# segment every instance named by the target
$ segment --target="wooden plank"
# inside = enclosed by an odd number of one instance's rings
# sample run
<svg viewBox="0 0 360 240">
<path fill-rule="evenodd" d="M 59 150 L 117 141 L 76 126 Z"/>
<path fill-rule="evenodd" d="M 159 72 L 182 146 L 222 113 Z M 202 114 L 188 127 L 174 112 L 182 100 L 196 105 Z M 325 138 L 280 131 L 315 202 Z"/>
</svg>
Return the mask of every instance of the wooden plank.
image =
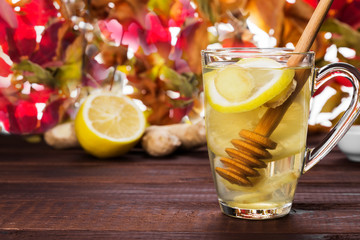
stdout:
<svg viewBox="0 0 360 240">
<path fill-rule="evenodd" d="M 214 187 L 210 184 L 206 184 L 199 182 L 191 183 L 191 186 L 186 182 L 173 183 L 170 185 L 166 183 L 152 184 L 154 183 L 130 183 L 100 182 L 96 183 L 92 182 L 84 183 L 86 182 L 66 183 L 61 182 L 53 183 L 44 183 L 32 182 L 30 183 L 0 183 L 0 202 L 5 201 L 24 200 L 36 198 L 41 199 L 52 199 L 56 200 L 60 198 L 64 200 L 69 199 L 79 200 L 106 199 L 126 200 L 127 196 L 138 197 L 143 196 L 144 201 L 156 201 L 157 199 L 164 200 L 165 198 L 172 199 L 179 201 L 199 201 L 210 202 L 216 200 L 216 195 Z M 343 187 L 336 186 L 332 188 L 333 184 L 326 188 L 317 189 L 313 186 L 308 188 L 304 187 L 306 191 L 304 191 L 302 186 L 299 186 L 298 190 L 295 195 L 295 203 L 305 203 L 324 204 L 329 202 L 335 204 L 342 203 L 346 204 L 355 203 L 360 203 L 360 188 L 346 186 L 344 183 Z M 193 198 L 189 199 L 192 195 L 198 198 Z"/>
<path fill-rule="evenodd" d="M 233 240 L 243 239 L 250 240 L 264 240 L 264 236 L 266 235 L 266 239 L 287 240 L 343 240 L 356 240 L 360 239 L 360 234 L 310 234 L 280 234 L 263 233 L 259 234 L 249 233 L 207 233 L 185 232 L 128 232 L 110 231 L 106 232 L 89 230 L 85 231 L 76 230 L 72 231 L 4 231 L 0 232 L 1 239 L 6 240 L 16 240 L 20 239 L 35 240 L 42 239 L 53 240 L 51 239 L 60 240 L 76 239 L 79 240 L 98 239 L 102 240 L 105 239 L 109 240 L 116 239 L 120 239 L 124 240 L 129 239 L 135 240 L 140 239 L 175 240 L 203 239 L 210 240 L 226 239 Z"/>
<path fill-rule="evenodd" d="M 195 159 L 189 158 L 185 161 L 177 160 L 169 160 L 167 163 L 154 161 L 134 162 L 128 161 L 124 162 L 99 162 L 95 161 L 89 163 L 60 161 L 55 163 L 50 162 L 43 163 L 42 161 L 19 165 L 14 163 L 0 165 L 0 182 L 27 182 L 31 181 L 38 182 L 71 182 L 75 181 L 94 182 L 108 182 L 137 183 L 159 183 L 166 182 L 170 183 L 175 182 L 193 181 L 211 182 L 212 179 L 210 171 L 210 167 L 206 159 Z M 355 166 L 349 165 L 344 167 L 326 168 L 317 166 L 301 177 L 299 185 L 305 184 L 322 184 L 320 185 L 341 183 L 346 184 L 356 184 L 360 183 L 360 164 Z"/>
<path fill-rule="evenodd" d="M 260 233 L 264 232 L 273 233 L 297 233 L 310 234 L 325 233 L 329 234 L 352 233 L 360 233 L 360 226 L 357 221 L 360 217 L 360 209 L 356 206 L 350 209 L 342 209 L 340 205 L 332 209 L 318 209 L 315 204 L 313 209 L 303 210 L 296 206 L 290 215 L 281 219 L 264 221 L 254 221 L 234 219 L 221 214 L 216 202 L 195 202 L 189 201 L 183 202 L 176 199 L 159 201 L 143 201 L 139 199 L 118 200 L 106 199 L 93 201 L 63 200 L 45 200 L 39 199 L 23 201 L 3 201 L 0 206 L 1 213 L 0 222 L 0 229 L 5 230 L 17 229 L 26 230 L 85 230 L 108 231 L 121 231 L 126 232 L 133 231 L 188 232 Z"/>
<path fill-rule="evenodd" d="M 294 206 L 289 216 L 280 219 L 265 221 L 249 221 L 230 218 L 220 213 L 205 147 L 191 153 L 181 152 L 161 159 L 148 157 L 141 149 L 136 149 L 123 157 L 106 160 L 99 160 L 89 156 L 80 149 L 54 150 L 43 144 L 28 144 L 18 137 L 0 137 L 0 239 L 105 239 L 220 239 L 224 237 L 237 240 L 240 236 L 244 239 L 272 239 L 360 239 L 360 173 L 360 164 L 351 163 L 337 148 L 329 155 L 300 179 L 294 201 Z"/>
</svg>

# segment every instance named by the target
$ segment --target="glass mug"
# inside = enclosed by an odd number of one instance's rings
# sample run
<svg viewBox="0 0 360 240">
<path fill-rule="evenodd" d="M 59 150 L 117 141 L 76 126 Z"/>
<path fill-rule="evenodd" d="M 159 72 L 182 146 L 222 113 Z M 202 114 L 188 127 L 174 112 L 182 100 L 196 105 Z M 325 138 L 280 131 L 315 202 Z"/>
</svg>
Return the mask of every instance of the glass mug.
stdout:
<svg viewBox="0 0 360 240">
<path fill-rule="evenodd" d="M 203 82 L 205 97 L 205 118 L 208 150 L 211 167 L 220 206 L 223 213 L 233 217 L 249 219 L 269 219 L 281 217 L 287 215 L 290 211 L 297 183 L 300 176 L 306 172 L 324 157 L 337 143 L 350 127 L 360 112 L 359 89 L 360 73 L 353 66 L 343 63 L 336 63 L 330 64 L 316 71 L 315 66 L 315 52 L 296 53 L 291 50 L 283 48 L 225 48 L 221 49 L 202 51 Z M 337 76 L 347 77 L 352 83 L 354 92 L 351 97 L 351 103 L 341 119 L 316 148 L 306 148 L 310 99 L 313 92 L 329 80 Z"/>
</svg>

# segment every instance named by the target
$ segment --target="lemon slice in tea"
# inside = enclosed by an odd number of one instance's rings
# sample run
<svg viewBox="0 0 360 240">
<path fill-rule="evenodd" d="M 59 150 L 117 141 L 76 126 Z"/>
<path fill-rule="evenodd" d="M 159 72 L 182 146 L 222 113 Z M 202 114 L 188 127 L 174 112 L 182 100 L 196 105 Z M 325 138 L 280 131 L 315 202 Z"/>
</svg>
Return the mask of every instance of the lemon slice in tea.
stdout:
<svg viewBox="0 0 360 240">
<path fill-rule="evenodd" d="M 251 58 L 247 59 L 242 59 L 234 64 L 228 65 L 223 68 L 204 74 L 205 92 L 206 99 L 213 108 L 218 111 L 224 113 L 229 113 L 249 111 L 254 109 L 262 105 L 283 92 L 293 80 L 294 74 L 294 70 L 288 68 L 274 60 L 267 58 Z"/>
</svg>

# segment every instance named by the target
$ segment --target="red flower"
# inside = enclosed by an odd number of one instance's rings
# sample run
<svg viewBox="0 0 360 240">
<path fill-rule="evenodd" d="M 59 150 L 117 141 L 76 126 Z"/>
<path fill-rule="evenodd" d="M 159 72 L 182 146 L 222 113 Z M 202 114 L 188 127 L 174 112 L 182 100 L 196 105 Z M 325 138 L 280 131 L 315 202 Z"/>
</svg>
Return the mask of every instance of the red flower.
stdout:
<svg viewBox="0 0 360 240">
<path fill-rule="evenodd" d="M 344 4 L 341 9 L 340 9 L 334 13 L 334 17 L 341 21 L 342 22 L 346 23 L 356 29 L 360 27 L 360 0 L 353 0 L 351 1 L 343 1 L 347 3 L 348 4 Z M 337 2 L 336 0 L 334 1 Z"/>
<path fill-rule="evenodd" d="M 36 36 L 37 37 L 35 26 L 45 26 L 51 17 L 57 17 L 58 11 L 53 5 L 53 1 L 47 0 L 32 0 L 12 13 L 16 18 L 17 22 L 16 26 L 10 22 L 5 20 L 4 16 L 0 15 L 0 44 L 4 52 L 15 62 L 19 62 L 22 56 L 30 57 L 37 48 Z M 54 34 L 44 34 L 44 40 L 42 43 L 39 51 L 47 52 L 51 49 L 54 53 L 56 49 L 53 44 L 56 44 L 57 32 Z M 17 26 L 16 29 L 12 27 Z M 47 43 L 43 42 L 47 40 Z M 52 46 L 49 46 L 51 42 Z"/>
<path fill-rule="evenodd" d="M 41 133 L 53 127 L 60 121 L 62 116 L 61 115 L 59 110 L 60 110 L 65 100 L 65 98 L 60 98 L 56 100 L 47 105 L 43 111 L 42 116 L 40 123 L 40 127 L 37 130 L 38 133 Z"/>
<path fill-rule="evenodd" d="M 121 44 L 123 36 L 123 27 L 116 19 L 113 19 L 109 20 L 100 20 L 98 23 L 100 29 L 103 35 L 105 36 L 106 40 L 115 42 L 115 43 L 117 46 Z"/>
<path fill-rule="evenodd" d="M 10 68 L 12 67 L 6 63 L 1 57 L 0 59 L 0 75 L 1 77 L 5 77 L 9 75 L 12 72 Z"/>
<path fill-rule="evenodd" d="M 145 55 L 148 55 L 154 52 L 156 52 L 156 47 L 152 44 L 149 45 L 146 41 L 147 37 L 146 36 L 146 31 L 140 24 L 136 22 L 132 22 L 129 26 L 124 34 L 122 44 L 127 45 L 132 51 L 136 52 L 141 45 L 143 51 Z"/>
<path fill-rule="evenodd" d="M 150 13 L 146 15 L 146 26 L 147 33 L 146 40 L 148 44 L 156 43 L 161 42 L 171 42 L 171 35 L 168 27 L 163 25 L 158 16 L 152 13 Z"/>
<path fill-rule="evenodd" d="M 31 79 L 26 79 L 26 76 L 41 76 L 48 70 L 44 67 L 50 67 L 54 68 L 63 62 L 62 56 L 57 56 L 58 50 L 64 53 L 66 48 L 74 41 L 76 37 L 74 33 L 70 31 L 65 33 L 59 32 L 64 25 L 65 21 L 59 18 L 59 12 L 56 8 L 53 0 L 40 0 L 22 1 L 13 5 L 19 5 L 14 9 L 4 0 L 0 0 L 1 13 L 0 14 L 0 44 L 5 54 L 7 54 L 14 63 L 16 74 L 23 74 L 24 78 L 21 80 L 12 79 L 10 86 L 4 85 L 0 90 L 0 126 L 3 130 L 13 134 L 29 134 L 40 133 L 57 124 L 62 116 L 62 107 L 66 98 L 60 95 L 57 90 L 50 87 L 45 84 L 38 84 L 30 83 Z M 11 68 L 4 59 L 0 58 L 0 76 L 5 77 L 12 73 Z M 34 66 L 38 65 L 42 66 L 43 73 L 39 68 L 32 68 L 18 64 L 25 59 L 30 61 Z M 57 84 L 53 82 L 49 82 L 52 86 Z M 42 33 L 36 32 L 42 29 Z"/>
<path fill-rule="evenodd" d="M 48 62 L 52 61 L 53 57 L 57 56 L 56 55 L 56 51 L 58 42 L 58 32 L 64 22 L 63 21 L 59 21 L 52 24 L 48 27 L 45 30 L 42 37 L 37 50 L 30 55 L 30 60 L 35 63 L 42 65 Z"/>
<path fill-rule="evenodd" d="M 20 57 L 25 56 L 29 56 L 34 52 L 36 45 L 36 32 L 34 26 L 26 24 L 23 20 L 27 17 L 21 16 L 17 16 L 18 22 L 18 28 L 14 29 L 7 27 L 5 29 L 7 41 L 2 45 L 5 53 L 9 55 L 12 61 L 16 62 L 20 62 Z"/>
<path fill-rule="evenodd" d="M 346 23 L 356 29 L 360 27 L 360 0 L 334 0 L 332 4 L 328 15 L 341 21 L 342 22 Z M 317 5 L 319 1 L 317 0 L 303 0 L 315 8 Z"/>
<path fill-rule="evenodd" d="M 29 94 L 23 94 L 19 92 L 13 92 L 11 96 L 7 97 L 0 91 L 0 122 L 2 123 L 4 130 L 14 134 L 31 134 L 43 132 L 57 124 L 61 119 L 60 109 L 65 100 L 65 98 L 60 97 L 56 91 L 43 85 L 35 85 L 35 89 L 31 86 Z M 8 100 L 12 98 L 12 102 Z"/>
<path fill-rule="evenodd" d="M 7 106 L 10 105 L 11 105 L 7 98 L 3 96 L 2 92 L 0 90 L 0 132 L 4 130 L 2 130 L 3 127 L 5 131 L 8 131 L 10 127 L 9 119 L 8 115 Z"/>
<path fill-rule="evenodd" d="M 48 22 L 49 18 L 56 18 L 58 15 L 59 11 L 55 8 L 53 0 L 32 0 L 27 3 L 27 4 L 20 8 L 20 15 L 23 15 L 23 21 L 32 26 L 44 26 Z"/>
<path fill-rule="evenodd" d="M 28 134 L 33 132 L 36 127 L 37 123 L 37 110 L 35 104 L 31 102 L 24 100 L 19 100 L 17 104 L 15 105 L 8 105 L 7 108 L 9 118 L 10 122 L 10 127 L 9 131 L 14 134 Z"/>
</svg>

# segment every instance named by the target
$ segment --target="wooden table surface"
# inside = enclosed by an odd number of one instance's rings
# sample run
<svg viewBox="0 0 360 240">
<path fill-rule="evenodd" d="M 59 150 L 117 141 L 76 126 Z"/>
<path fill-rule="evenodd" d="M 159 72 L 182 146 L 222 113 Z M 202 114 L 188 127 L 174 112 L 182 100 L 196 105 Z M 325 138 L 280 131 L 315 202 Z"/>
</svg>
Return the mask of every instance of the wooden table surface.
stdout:
<svg viewBox="0 0 360 240">
<path fill-rule="evenodd" d="M 18 137 L 0 136 L 0 239 L 281 239 L 295 240 L 300 239 L 360 239 L 360 164 L 351 162 L 336 148 L 316 166 L 301 178 L 297 190 L 292 211 L 288 216 L 279 219 L 262 221 L 253 221 L 237 219 L 225 216 L 220 212 L 205 148 L 190 152 L 177 153 L 161 159 L 148 157 L 140 148 L 135 150 L 125 156 L 108 160 L 99 160 L 89 156 L 80 149 L 62 150 L 54 150 L 43 143 L 31 144 Z"/>
</svg>

